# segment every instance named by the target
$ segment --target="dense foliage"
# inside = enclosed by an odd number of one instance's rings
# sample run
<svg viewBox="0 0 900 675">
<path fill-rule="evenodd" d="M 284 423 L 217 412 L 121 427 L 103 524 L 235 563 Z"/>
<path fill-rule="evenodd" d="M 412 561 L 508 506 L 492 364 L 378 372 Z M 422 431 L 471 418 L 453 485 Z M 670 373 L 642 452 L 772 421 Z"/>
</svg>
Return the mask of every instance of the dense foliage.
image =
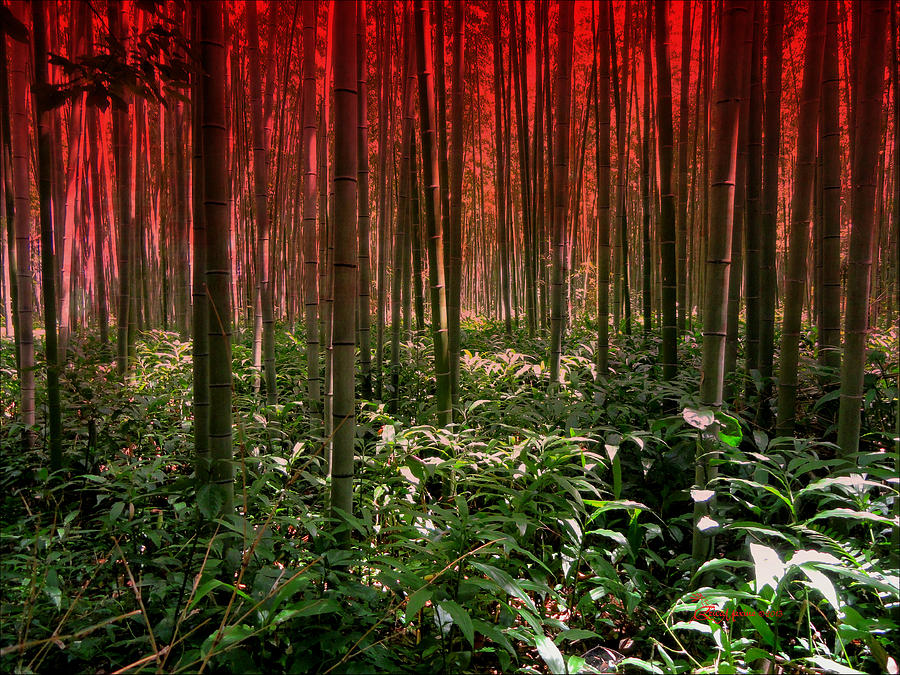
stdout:
<svg viewBox="0 0 900 675">
<path fill-rule="evenodd" d="M 400 413 L 391 418 L 382 406 L 364 401 L 357 432 L 356 517 L 348 515 L 350 546 L 334 545 L 341 535 L 324 502 L 327 471 L 319 423 L 304 401 L 304 335 L 277 330 L 278 378 L 284 404 L 267 409 L 254 392 L 249 346 L 235 344 L 236 515 L 210 521 L 219 508 L 208 488 L 197 491 L 192 475 L 190 344 L 164 332 L 147 332 L 137 345 L 135 366 L 123 386 L 91 338 L 81 341 L 63 376 L 65 471 L 49 476 L 41 451 L 19 453 L 13 349 L 0 349 L 2 537 L 3 566 L 0 667 L 7 672 L 498 672 L 754 672 L 777 666 L 780 672 L 882 672 L 896 667 L 898 567 L 890 542 L 898 484 L 891 449 L 897 413 L 897 335 L 870 342 L 863 444 L 851 465 L 837 459 L 832 437 L 836 398 L 801 380 L 802 415 L 797 421 L 800 438 L 770 438 L 741 405 L 715 416 L 696 404 L 699 354 L 696 335 L 681 344 L 679 379 L 664 384 L 652 377 L 657 336 L 628 338 L 613 352 L 611 377 L 596 384 L 589 325 L 574 325 L 570 351 L 563 356 L 564 384 L 548 397 L 544 342 L 518 332 L 510 343 L 499 323 L 464 325 L 461 422 L 446 430 L 410 422 L 431 417 L 430 340 L 406 342 Z M 689 554 L 694 500 L 716 502 L 704 527 L 716 535 L 716 557 L 694 571 Z M 718 429 L 718 480 L 714 491 L 691 490 L 695 447 L 711 429 Z M 820 376 L 809 352 L 802 377 Z"/>
</svg>

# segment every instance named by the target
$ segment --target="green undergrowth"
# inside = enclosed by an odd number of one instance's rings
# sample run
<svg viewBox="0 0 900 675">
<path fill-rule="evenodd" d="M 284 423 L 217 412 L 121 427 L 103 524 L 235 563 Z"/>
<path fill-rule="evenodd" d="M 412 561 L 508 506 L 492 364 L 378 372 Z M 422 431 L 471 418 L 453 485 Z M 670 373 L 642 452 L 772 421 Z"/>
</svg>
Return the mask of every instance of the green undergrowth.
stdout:
<svg viewBox="0 0 900 675">
<path fill-rule="evenodd" d="M 12 349 L 0 349 L 2 537 L 0 668 L 5 672 L 573 673 L 610 672 L 885 672 L 897 667 L 898 565 L 891 541 L 898 487 L 893 451 L 897 404 L 896 335 L 872 338 L 861 451 L 851 464 L 838 460 L 831 442 L 836 399 L 806 346 L 796 440 L 767 435 L 765 406 L 753 395 L 767 386 L 754 374 L 732 387 L 751 396 L 716 415 L 698 405 L 699 335 L 687 335 L 680 345 L 680 375 L 663 383 L 655 363 L 657 335 L 624 337 L 613 347 L 610 376 L 597 382 L 590 324 L 574 325 L 563 360 L 564 383 L 548 396 L 547 342 L 518 330 L 510 339 L 499 322 L 464 325 L 460 410 L 452 428 L 434 428 L 429 339 L 413 336 L 404 346 L 398 411 L 371 400 L 359 405 L 355 512 L 342 526 L 327 518 L 326 452 L 318 416 L 305 397 L 304 335 L 280 330 L 277 339 L 279 405 L 268 409 L 259 401 L 248 345 L 234 345 L 236 514 L 215 520 L 212 494 L 194 487 L 191 453 L 191 349 L 168 332 L 148 332 L 139 341 L 131 374 L 123 385 L 92 337 L 77 341 L 63 377 L 65 471 L 49 476 L 40 429 L 35 451 L 21 453 L 15 411 L 17 392 Z M 713 502 L 704 532 L 715 537 L 715 557 L 697 570 L 690 558 L 694 501 Z M 695 450 L 708 433 L 716 438 L 719 478 L 711 491 L 692 489 Z"/>
</svg>

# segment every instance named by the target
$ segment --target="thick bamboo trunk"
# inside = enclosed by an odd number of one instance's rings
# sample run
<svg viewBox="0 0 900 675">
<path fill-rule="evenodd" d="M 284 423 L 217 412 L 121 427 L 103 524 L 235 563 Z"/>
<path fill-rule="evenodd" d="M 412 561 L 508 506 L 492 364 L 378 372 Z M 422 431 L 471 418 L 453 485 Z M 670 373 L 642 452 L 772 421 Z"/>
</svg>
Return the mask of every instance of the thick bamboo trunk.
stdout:
<svg viewBox="0 0 900 675">
<path fill-rule="evenodd" d="M 688 228 L 688 161 L 689 139 L 689 91 L 691 67 L 691 46 L 692 42 L 691 3 L 683 2 L 682 18 L 681 75 L 679 103 L 678 168 L 677 219 L 677 300 L 678 310 L 677 321 L 679 334 L 687 330 L 687 317 L 689 313 L 688 300 L 688 265 L 687 250 Z"/>
<path fill-rule="evenodd" d="M 673 379 L 677 372 L 677 341 L 678 333 L 676 313 L 677 288 L 676 273 L 676 242 L 675 197 L 672 178 L 674 137 L 672 115 L 671 73 L 669 60 L 668 3 L 664 0 L 656 0 L 656 56 L 658 99 L 657 117 L 658 137 L 660 210 L 659 229 L 662 320 L 662 339 L 659 358 L 665 379 Z"/>
<path fill-rule="evenodd" d="M 750 98 L 748 112 L 747 142 L 748 148 L 746 182 L 744 282 L 746 303 L 746 341 L 745 345 L 746 367 L 748 375 L 759 368 L 760 290 L 761 240 L 760 201 L 762 185 L 762 119 L 763 107 L 761 73 L 762 61 L 762 28 L 763 8 L 756 4 L 753 9 L 754 20 L 750 64 Z M 748 377 L 745 394 L 749 399 L 754 385 L 752 377 Z"/>
<path fill-rule="evenodd" d="M 608 2 L 599 2 L 599 31 L 598 42 L 600 55 L 598 70 L 597 94 L 595 111 L 596 158 L 598 185 L 597 245 L 598 295 L 598 328 L 597 363 L 598 377 L 605 377 L 608 371 L 609 349 L 609 320 L 610 208 L 610 51 L 605 48 L 609 41 L 610 25 L 610 12 Z"/>
<path fill-rule="evenodd" d="M 738 139 L 738 150 L 736 166 L 732 234 L 731 263 L 729 274 L 729 280 L 724 374 L 725 378 L 724 399 L 733 400 L 737 392 L 733 385 L 737 363 L 739 344 L 739 324 L 742 302 L 744 262 L 744 249 L 747 179 L 751 66 L 742 71 L 740 117 Z M 752 35 L 755 4 L 750 7 L 750 19 L 747 23 L 747 31 L 744 37 L 743 54 L 748 55 L 752 54 Z"/>
<path fill-rule="evenodd" d="M 108 352 L 108 303 L 106 277 L 106 266 L 104 262 L 104 244 L 107 239 L 101 203 L 99 145 L 102 138 L 98 122 L 98 112 L 90 108 L 88 115 L 91 142 L 89 149 L 89 169 L 87 179 L 90 195 L 90 207 L 91 237 L 94 248 L 94 267 L 95 301 L 99 326 L 101 349 L 105 356 Z"/>
<path fill-rule="evenodd" d="M 362 394 L 364 398 L 371 398 L 372 386 L 370 334 L 370 225 L 369 200 L 368 110 L 367 99 L 366 0 L 357 0 L 357 31 L 356 38 L 357 60 L 357 121 L 358 199 L 358 323 L 358 343 L 360 354 L 360 367 L 362 383 Z"/>
<path fill-rule="evenodd" d="M 195 48 L 195 61 L 198 65 L 191 75 L 192 203 L 193 265 L 192 270 L 192 364 L 193 386 L 194 448 L 197 480 L 200 487 L 209 482 L 211 472 L 210 447 L 209 337 L 208 333 L 209 321 L 206 274 L 207 264 L 207 239 L 203 196 L 204 176 L 203 145 L 201 135 L 202 107 L 201 74 L 199 63 L 199 9 L 194 4 L 191 8 L 192 34 L 192 44 Z"/>
<path fill-rule="evenodd" d="M 762 191 L 761 196 L 761 230 L 759 368 L 762 378 L 771 378 L 773 374 L 774 356 L 774 330 L 777 284 L 776 266 L 777 216 L 778 209 L 779 163 L 781 140 L 782 40 L 784 17 L 784 0 L 772 0 L 768 5 L 766 58 L 767 62 L 765 90 Z"/>
<path fill-rule="evenodd" d="M 317 198 L 316 193 L 317 169 L 316 91 L 315 75 L 316 71 L 316 26 L 315 3 L 304 3 L 303 8 L 303 137 L 302 145 L 303 203 L 302 235 L 303 241 L 303 272 L 307 370 L 307 391 L 312 407 L 317 410 L 321 404 L 321 377 L 320 372 L 318 308 L 319 304 L 318 271 L 319 262 L 317 244 L 316 221 Z"/>
<path fill-rule="evenodd" d="M 16 201 L 15 174 L 13 154 L 11 123 L 12 110 L 9 93 L 12 82 L 10 64 L 7 58 L 6 39 L 0 40 L 0 139 L 2 139 L 2 155 L 0 161 L 2 169 L 4 200 L 3 207 L 5 211 L 6 257 L 8 288 L 6 299 L 9 305 L 10 315 L 6 324 L 6 334 L 14 338 L 16 366 L 21 378 L 18 302 L 18 265 L 16 249 L 15 209 Z M 20 68 L 25 68 L 23 61 Z"/>
<path fill-rule="evenodd" d="M 334 387 L 333 412 L 333 444 L 331 468 L 331 515 L 339 517 L 353 512 L 354 441 L 356 432 L 355 371 L 355 315 L 358 298 L 357 285 L 358 258 L 357 243 L 357 183 L 358 177 L 357 154 L 359 141 L 357 108 L 358 82 L 356 34 L 357 9 L 354 2 L 340 2 L 334 6 L 335 19 L 332 43 L 334 71 L 334 187 L 335 191 L 334 214 L 334 305 L 332 313 L 333 375 Z"/>
<path fill-rule="evenodd" d="M 841 371 L 841 389 L 838 428 L 838 443 L 842 457 L 850 457 L 859 450 L 861 421 L 860 414 L 862 402 L 868 328 L 867 319 L 870 300 L 870 283 L 874 227 L 875 181 L 879 147 L 881 140 L 881 122 L 883 102 L 883 77 L 885 50 L 884 27 L 888 22 L 886 2 L 871 2 L 861 6 L 859 66 L 856 87 L 856 129 L 855 152 L 852 170 L 851 228 L 847 278 L 847 309 L 845 317 L 844 353 Z"/>
<path fill-rule="evenodd" d="M 841 280 L 841 168 L 839 105 L 838 18 L 837 5 L 833 0 L 828 2 L 828 13 L 822 91 L 823 116 L 821 121 L 822 189 L 821 287 L 818 355 L 820 364 L 837 370 L 840 366 L 841 314 L 840 310 Z"/>
<path fill-rule="evenodd" d="M 789 435 L 793 432 L 796 409 L 796 394 L 798 383 L 799 347 L 802 311 L 805 288 L 816 156 L 817 128 L 824 48 L 824 37 L 827 15 L 827 3 L 812 3 L 810 7 L 803 79 L 799 105 L 797 151 L 793 181 L 793 192 L 791 201 L 789 242 L 785 267 L 785 298 L 779 369 L 777 427 L 779 435 Z"/>
<path fill-rule="evenodd" d="M 512 302 L 509 277 L 511 273 L 509 247 L 509 235 L 506 208 L 507 204 L 505 175 L 507 159 L 504 155 L 504 126 L 502 112 L 502 103 L 504 99 L 502 49 L 499 8 L 501 3 L 492 4 L 494 109 L 495 131 L 495 175 L 496 233 L 499 251 L 500 279 L 499 290 L 507 336 L 512 334 Z"/>
<path fill-rule="evenodd" d="M 131 280 L 131 204 L 132 181 L 131 164 L 126 140 L 130 137 L 128 107 L 119 103 L 113 108 L 113 138 L 116 172 L 116 179 L 118 240 L 117 245 L 119 278 L 118 283 L 117 316 L 117 371 L 120 376 L 124 375 L 128 367 L 129 315 Z M 122 11 L 120 1 L 114 0 L 108 3 L 108 17 L 110 33 L 118 37 L 128 32 L 122 26 Z"/>
<path fill-rule="evenodd" d="M 31 208 L 28 139 L 27 85 L 26 66 L 29 61 L 26 45 L 12 41 L 11 58 L 9 62 L 11 118 L 11 146 L 15 209 L 15 244 L 17 283 L 17 314 L 19 326 L 17 346 L 20 372 L 20 419 L 23 426 L 23 451 L 29 451 L 34 441 L 35 407 L 35 358 L 33 328 L 33 281 L 31 263 Z"/>
<path fill-rule="evenodd" d="M 393 23 L 393 3 L 388 3 L 384 10 L 388 20 L 376 24 L 381 33 L 376 56 L 378 67 L 378 98 L 379 102 L 378 117 L 378 149 L 380 157 L 389 158 L 384 160 L 378 174 L 378 207 L 376 213 L 378 243 L 376 345 L 376 388 L 375 395 L 378 400 L 384 400 L 385 361 L 384 356 L 384 333 L 387 308 L 388 288 L 387 265 L 392 219 L 392 185 L 393 153 L 388 150 L 388 131 L 393 119 L 388 103 L 393 91 L 391 70 L 392 66 L 392 52 L 390 40 Z"/>
<path fill-rule="evenodd" d="M 566 228 L 565 215 L 568 190 L 568 173 L 572 54 L 574 27 L 574 2 L 570 0 L 561 0 L 558 29 L 558 61 L 556 71 L 556 126 L 555 151 L 553 157 L 553 199 L 552 243 L 553 247 L 550 322 L 551 334 L 550 357 L 550 386 L 552 391 L 558 386 L 560 378 L 560 361 L 563 340 L 564 304 L 564 267 Z"/>
<path fill-rule="evenodd" d="M 436 401 L 438 424 L 443 427 L 452 421 L 446 295 L 444 271 L 443 237 L 438 225 L 439 196 L 438 175 L 438 149 L 436 145 L 435 122 L 435 99 L 432 69 L 430 26 L 425 6 L 421 0 L 415 0 L 415 31 L 419 100 L 426 233 L 428 240 L 429 280 L 431 291 L 431 317 L 434 352 L 436 387 Z"/>
<path fill-rule="evenodd" d="M 68 158 L 65 193 L 65 220 L 63 226 L 63 234 L 60 316 L 58 347 L 60 364 L 65 361 L 73 313 L 72 296 L 72 279 L 74 271 L 76 212 L 80 207 L 82 178 L 85 118 L 84 111 L 85 94 L 81 94 L 73 98 L 69 121 Z M 75 11 L 73 37 L 75 45 L 73 54 L 77 58 L 83 56 L 85 45 L 85 23 L 90 20 L 88 7 L 80 3 Z"/>
<path fill-rule="evenodd" d="M 454 407 L 459 405 L 460 334 L 462 255 L 462 208 L 464 137 L 463 117 L 464 109 L 464 3 L 460 0 L 453 1 L 452 69 L 451 73 L 449 171 L 450 186 L 449 241 L 449 273 L 447 298 L 451 388 L 451 400 Z"/>
<path fill-rule="evenodd" d="M 641 152 L 640 165 L 641 217 L 641 250 L 642 254 L 641 277 L 643 332 L 648 335 L 652 327 L 652 295 L 651 290 L 652 258 L 650 177 L 650 117 L 651 95 L 650 74 L 652 67 L 651 49 L 652 17 L 652 8 L 648 3 L 645 7 L 646 12 L 643 49 L 643 89 L 641 117 L 638 126 Z"/>
<path fill-rule="evenodd" d="M 711 228 L 707 250 L 705 299 L 703 333 L 703 356 L 700 395 L 702 404 L 713 409 L 721 408 L 723 391 L 727 300 L 728 296 L 739 118 L 742 82 L 741 72 L 742 62 L 741 55 L 749 14 L 746 2 L 727 0 L 723 6 L 722 29 L 711 123 L 713 150 L 711 158 L 709 220 L 718 224 Z M 696 461 L 695 488 L 706 489 L 716 475 L 716 466 L 710 463 L 710 453 L 715 453 L 715 435 L 707 433 L 702 444 L 698 445 Z M 694 531 L 692 553 L 695 563 L 699 565 L 710 557 L 713 540 L 698 528 L 701 519 L 709 515 L 710 501 L 697 501 L 694 506 Z"/>
<path fill-rule="evenodd" d="M 199 38 L 201 75 L 200 82 L 201 112 L 200 137 L 202 147 L 203 217 L 205 228 L 206 267 L 205 275 L 208 321 L 209 368 L 209 428 L 210 484 L 219 497 L 219 514 L 231 514 L 233 507 L 231 334 L 231 267 L 229 255 L 230 217 L 228 209 L 227 140 L 225 136 L 225 59 L 223 5 L 215 1 L 200 4 Z"/>
<path fill-rule="evenodd" d="M 408 10 L 405 10 L 403 20 L 404 29 L 402 45 L 403 65 L 401 82 L 403 89 L 401 106 L 402 112 L 401 152 L 395 234 L 393 244 L 391 309 L 392 340 L 391 345 L 391 398 L 390 411 L 395 414 L 399 410 L 401 361 L 401 316 L 403 305 L 403 287 L 408 274 L 404 269 L 404 260 L 407 259 L 406 251 L 409 245 L 407 235 L 409 216 L 409 190 L 410 174 L 409 159 L 413 135 L 413 87 L 415 83 L 411 67 L 412 55 L 412 47 L 410 37 Z"/>
<path fill-rule="evenodd" d="M 41 254 L 41 282 L 44 317 L 48 410 L 47 414 L 48 438 L 51 471 L 62 469 L 61 422 L 57 328 L 56 268 L 54 252 L 51 186 L 52 176 L 50 126 L 49 112 L 40 97 L 33 97 L 35 123 L 37 128 L 38 170 L 38 189 L 40 208 Z M 32 57 L 34 92 L 42 92 L 47 86 L 47 53 L 44 7 L 42 0 L 36 0 L 31 5 L 33 26 Z"/>
<path fill-rule="evenodd" d="M 247 4 L 248 59 L 250 86 L 250 107 L 252 134 L 254 212 L 257 232 L 256 272 L 257 276 L 256 309 L 256 320 L 261 330 L 254 333 L 253 366 L 258 370 L 263 366 L 265 377 L 266 400 L 268 405 L 275 405 L 277 401 L 274 343 L 274 308 L 271 269 L 270 243 L 271 233 L 268 204 L 269 162 L 268 139 L 263 126 L 262 86 L 260 72 L 259 28 L 255 1 Z M 275 85 L 271 77 L 272 67 L 266 82 L 268 100 Z M 274 46 L 270 41 L 267 59 L 270 63 L 274 61 Z M 270 25 L 275 20 L 270 16 Z"/>
</svg>

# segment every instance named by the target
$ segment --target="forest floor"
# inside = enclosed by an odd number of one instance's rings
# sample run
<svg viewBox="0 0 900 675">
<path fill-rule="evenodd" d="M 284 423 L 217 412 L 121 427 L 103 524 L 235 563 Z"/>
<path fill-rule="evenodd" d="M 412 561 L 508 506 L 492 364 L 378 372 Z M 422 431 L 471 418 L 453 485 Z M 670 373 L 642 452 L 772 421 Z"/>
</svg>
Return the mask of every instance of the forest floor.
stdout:
<svg viewBox="0 0 900 675">
<path fill-rule="evenodd" d="M 398 411 L 364 400 L 358 417 L 355 513 L 341 526 L 327 518 L 328 483 L 320 420 L 305 398 L 304 335 L 280 329 L 276 340 L 280 405 L 268 409 L 257 391 L 248 344 L 234 345 L 235 515 L 217 519 L 215 497 L 192 480 L 191 345 L 166 332 L 146 332 L 137 343 L 131 373 L 123 385 L 91 336 L 76 341 L 63 375 L 64 471 L 49 475 L 41 428 L 33 452 L 20 452 L 15 365 L 10 341 L 0 344 L 0 489 L 2 496 L 0 667 L 4 672 L 392 672 L 565 673 L 588 672 L 897 672 L 900 589 L 896 537 L 897 334 L 871 337 L 861 449 L 851 465 L 835 457 L 836 389 L 820 383 L 836 376 L 816 366 L 810 334 L 804 342 L 796 439 L 771 437 L 761 379 L 734 380 L 732 391 L 749 391 L 749 398 L 714 415 L 697 404 L 700 355 L 698 334 L 681 341 L 678 378 L 664 383 L 655 364 L 658 335 L 617 337 L 610 377 L 596 383 L 591 324 L 573 325 L 563 360 L 563 385 L 548 396 L 545 341 L 518 330 L 510 338 L 498 323 L 470 322 L 464 326 L 459 422 L 446 430 L 433 427 L 431 342 L 423 337 L 404 343 Z M 698 569 L 691 556 L 694 502 L 713 505 L 702 531 L 714 539 L 714 555 Z M 697 446 L 713 440 L 719 474 L 714 491 L 692 489 Z M 38 412 L 46 406 L 39 372 Z"/>
</svg>

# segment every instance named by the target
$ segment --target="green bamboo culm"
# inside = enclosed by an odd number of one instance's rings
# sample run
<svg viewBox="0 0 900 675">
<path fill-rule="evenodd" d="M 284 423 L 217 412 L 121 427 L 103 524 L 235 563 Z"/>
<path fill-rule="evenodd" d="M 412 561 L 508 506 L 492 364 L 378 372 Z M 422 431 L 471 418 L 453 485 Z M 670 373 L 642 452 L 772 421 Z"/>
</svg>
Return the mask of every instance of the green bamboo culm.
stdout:
<svg viewBox="0 0 900 675">
<path fill-rule="evenodd" d="M 450 188 L 449 245 L 448 309 L 448 321 L 452 403 L 455 407 L 459 405 L 460 331 L 462 256 L 462 216 L 463 206 L 462 197 L 464 168 L 463 164 L 464 154 L 463 122 L 464 104 L 464 51 L 463 47 L 465 26 L 463 18 L 464 4 L 456 1 L 453 5 L 453 27 L 450 114 L 451 118 L 449 148 L 450 157 L 449 172 Z"/>
<path fill-rule="evenodd" d="M 410 36 L 410 21 L 408 6 L 405 6 L 403 20 L 403 48 L 401 52 L 403 60 L 403 76 L 401 144 L 401 151 L 398 194 L 398 201 L 393 250 L 393 265 L 391 293 L 391 369 L 390 377 L 391 395 L 389 410 L 393 413 L 398 412 L 400 395 L 401 349 L 401 312 L 403 305 L 403 298 L 409 294 L 403 291 L 409 275 L 405 272 L 408 255 L 408 240 L 407 236 L 409 216 L 410 152 L 414 131 L 412 87 L 415 83 L 411 67 L 412 51 Z"/>
<path fill-rule="evenodd" d="M 208 310 L 206 291 L 207 241 L 203 200 L 203 159 L 201 136 L 202 107 L 199 64 L 191 74 L 192 124 L 192 231 L 193 235 L 192 302 L 192 354 L 194 461 L 198 487 L 208 484 L 210 471 L 209 428 L 209 355 Z M 193 3 L 191 7 L 192 45 L 199 45 L 199 13 Z M 199 53 L 195 53 L 195 63 L 199 62 Z"/>
<path fill-rule="evenodd" d="M 572 53 L 574 30 L 574 3 L 570 0 L 561 0 L 558 27 L 559 53 L 556 75 L 556 125 L 553 176 L 552 257 L 551 302 L 550 388 L 555 388 L 559 384 L 564 322 L 563 263 L 565 254 L 566 234 L 565 214 L 568 191 L 568 172 Z"/>
<path fill-rule="evenodd" d="M 596 356 L 598 378 L 604 377 L 608 374 L 609 346 L 610 235 L 610 53 L 606 47 L 609 43 L 610 35 L 610 15 L 608 2 L 599 2 L 599 23 L 598 50 L 600 55 L 598 71 L 597 94 L 595 101 L 595 133 L 598 139 L 596 146 L 596 162 L 598 169 L 597 265 L 598 275 L 597 296 L 598 318 L 598 342 Z"/>
<path fill-rule="evenodd" d="M 785 292 L 784 315 L 781 341 L 778 388 L 777 429 L 779 435 L 792 435 L 794 428 L 798 379 L 799 347 L 802 309 L 804 299 L 812 200 L 816 162 L 817 127 L 824 55 L 824 39 L 827 16 L 827 3 L 813 1 L 809 7 L 806 52 L 798 115 L 797 157 L 794 167 L 790 230 L 785 271 Z"/>
<path fill-rule="evenodd" d="M 861 4 L 861 33 L 858 71 L 855 152 L 852 170 L 851 230 L 847 278 L 847 296 L 838 429 L 838 444 L 842 455 L 846 457 L 858 452 L 861 423 L 860 414 L 863 395 L 872 259 L 872 243 L 875 213 L 876 170 L 881 139 L 881 127 L 885 46 L 883 26 L 887 24 L 887 2 L 873 2 Z"/>
<path fill-rule="evenodd" d="M 199 8 L 201 125 L 203 200 L 203 214 L 206 230 L 206 283 L 209 359 L 209 426 L 210 484 L 217 496 L 215 501 L 220 514 L 231 514 L 233 506 L 231 321 L 231 263 L 229 254 L 230 222 L 228 203 L 227 144 L 225 118 L 225 61 L 223 7 L 219 2 L 203 2 Z"/>
<path fill-rule="evenodd" d="M 130 233 L 132 228 L 131 181 L 131 161 L 127 140 L 130 136 L 130 119 L 127 106 L 117 102 L 113 109 L 113 140 L 117 186 L 118 232 L 117 244 L 118 262 L 117 337 L 117 373 L 123 377 L 128 368 L 129 318 L 131 279 Z M 126 44 L 127 26 L 122 26 L 124 14 L 120 0 L 113 0 L 107 4 L 108 19 L 110 34 Z"/>
<path fill-rule="evenodd" d="M 354 442 L 356 433 L 355 400 L 355 354 L 358 254 L 357 249 L 358 125 L 357 108 L 358 98 L 356 29 L 357 13 L 355 2 L 339 2 L 334 5 L 334 32 L 331 44 L 334 69 L 333 89 L 334 103 L 334 233 L 335 243 L 333 265 L 334 303 L 332 312 L 333 380 L 333 403 L 332 407 L 333 433 L 331 470 L 331 507 L 333 516 L 352 513 L 354 460 Z"/>
<path fill-rule="evenodd" d="M 51 472 L 62 468 L 61 419 L 57 338 L 56 265 L 53 244 L 53 222 L 51 192 L 51 143 L 48 119 L 50 111 L 46 109 L 43 97 L 35 96 L 35 113 L 37 129 L 38 157 L 38 184 L 41 242 L 41 280 L 45 327 L 45 352 L 47 379 L 48 419 L 48 435 Z M 35 0 L 32 5 L 34 59 L 33 60 L 35 92 L 42 92 L 48 86 L 46 32 L 42 0 Z"/>
<path fill-rule="evenodd" d="M 315 69 L 316 37 L 316 2 L 303 3 L 303 127 L 302 150 L 303 178 L 303 207 L 302 224 L 303 258 L 304 310 L 306 336 L 307 374 L 307 391 L 312 409 L 319 412 L 321 408 L 321 389 L 322 379 L 320 371 L 318 310 L 319 306 L 318 276 L 319 266 L 316 236 L 316 214 L 317 208 L 316 191 L 317 169 L 316 94 Z"/>
<path fill-rule="evenodd" d="M 360 366 L 363 398 L 371 398 L 373 390 L 373 381 L 371 365 L 370 332 L 370 242 L 369 180 L 367 86 L 366 45 L 366 3 L 362 0 L 357 3 L 357 32 L 356 36 L 358 93 L 357 97 L 358 189 L 358 263 L 359 267 L 357 341 L 360 353 Z"/>
<path fill-rule="evenodd" d="M 822 265 L 821 310 L 818 326 L 818 359 L 820 364 L 836 370 L 840 368 L 841 358 L 840 346 L 841 334 L 841 166 L 839 105 L 840 99 L 839 50 L 838 46 L 839 16 L 837 4 L 834 0 L 829 0 L 822 91 L 822 119 L 820 123 L 820 135 L 822 162 Z"/>
<path fill-rule="evenodd" d="M 759 318 L 759 368 L 762 378 L 771 378 L 774 371 L 774 331 L 777 284 L 776 259 L 778 223 L 777 221 L 780 147 L 781 143 L 781 114 L 784 6 L 783 0 L 771 0 L 768 5 L 766 39 L 767 43 L 764 112 L 762 187 L 760 198 L 760 307 Z"/>
<path fill-rule="evenodd" d="M 23 426 L 22 435 L 22 451 L 29 452 L 34 443 L 35 407 L 35 370 L 33 286 L 31 246 L 31 212 L 28 129 L 26 55 L 27 45 L 12 41 L 10 45 L 9 75 L 12 172 L 14 184 L 14 232 L 17 281 L 16 312 L 19 328 L 16 341 L 20 376 L 20 420 Z M 13 7 L 16 12 L 21 8 Z"/>
<path fill-rule="evenodd" d="M 264 129 L 261 75 L 259 71 L 260 57 L 258 19 L 255 1 L 247 4 L 250 90 L 250 109 L 252 125 L 254 205 L 254 212 L 257 229 L 257 279 L 256 314 L 259 331 L 254 332 L 253 366 L 258 370 L 262 364 L 266 391 L 266 403 L 271 406 L 277 403 L 274 332 L 274 310 L 271 278 L 270 224 L 268 214 L 268 191 L 269 175 L 268 140 L 271 130 Z M 268 88 L 275 85 L 271 82 L 267 82 Z M 259 386 L 259 374 L 255 385 Z M 267 124 L 272 119 L 267 115 Z"/>
<path fill-rule="evenodd" d="M 655 4 L 657 85 L 658 89 L 658 109 L 657 116 L 659 131 L 658 139 L 661 210 L 659 226 L 661 265 L 662 340 L 659 357 L 665 380 L 673 379 L 677 373 L 677 343 L 678 333 L 676 311 L 677 288 L 676 269 L 676 197 L 672 177 L 674 165 L 674 135 L 672 117 L 671 71 L 669 57 L 668 0 L 657 0 Z M 646 133 L 650 135 L 650 127 Z"/>
<path fill-rule="evenodd" d="M 429 282 L 431 290 L 432 332 L 434 347 L 437 416 L 439 427 L 450 423 L 452 417 L 448 327 L 442 229 L 438 227 L 439 192 L 438 177 L 438 158 L 435 128 L 435 99 L 432 66 L 431 26 L 427 10 L 422 0 L 416 0 L 414 13 L 416 58 L 418 79 L 419 101 L 426 230 L 429 265 Z"/>
<path fill-rule="evenodd" d="M 738 52 L 720 49 L 711 125 L 713 151 L 710 162 L 709 219 L 718 225 L 710 229 L 707 252 L 703 317 L 703 354 L 700 396 L 703 405 L 714 410 L 721 408 L 723 395 L 728 287 L 730 271 L 738 131 L 741 89 L 740 69 L 743 62 L 740 57 L 749 20 L 749 8 L 746 2 L 731 0 L 723 3 L 722 44 L 735 46 Z M 702 442 L 697 445 L 695 488 L 708 489 L 709 482 L 716 477 L 716 467 L 710 463 L 711 454 L 715 452 L 717 443 L 714 426 L 704 431 Z M 699 530 L 700 520 L 709 514 L 710 500 L 695 502 L 692 554 L 697 566 L 709 558 L 714 540 Z"/>
</svg>

